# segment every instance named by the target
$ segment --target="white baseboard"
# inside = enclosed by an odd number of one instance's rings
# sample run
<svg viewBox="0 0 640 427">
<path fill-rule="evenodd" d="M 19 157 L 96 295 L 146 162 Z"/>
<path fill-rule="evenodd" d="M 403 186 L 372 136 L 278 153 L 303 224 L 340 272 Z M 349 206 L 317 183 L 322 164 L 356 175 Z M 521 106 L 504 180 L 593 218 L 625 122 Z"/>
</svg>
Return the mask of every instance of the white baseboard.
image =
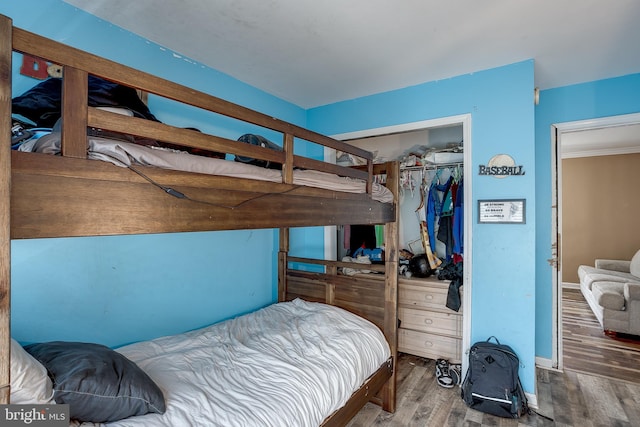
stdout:
<svg viewBox="0 0 640 427">
<path fill-rule="evenodd" d="M 536 367 L 546 369 L 555 369 L 553 366 L 552 360 L 547 358 L 537 357 L 536 356 L 535 361 Z"/>
<path fill-rule="evenodd" d="M 580 288 L 580 284 L 578 283 L 563 282 L 562 284 L 562 288 L 569 289 L 574 289 L 579 290 Z"/>
<path fill-rule="evenodd" d="M 537 399 L 537 395 L 535 394 L 531 394 L 527 392 L 525 392 L 525 395 L 527 399 L 528 406 L 533 409 L 535 410 L 539 409 L 538 406 Z"/>
</svg>

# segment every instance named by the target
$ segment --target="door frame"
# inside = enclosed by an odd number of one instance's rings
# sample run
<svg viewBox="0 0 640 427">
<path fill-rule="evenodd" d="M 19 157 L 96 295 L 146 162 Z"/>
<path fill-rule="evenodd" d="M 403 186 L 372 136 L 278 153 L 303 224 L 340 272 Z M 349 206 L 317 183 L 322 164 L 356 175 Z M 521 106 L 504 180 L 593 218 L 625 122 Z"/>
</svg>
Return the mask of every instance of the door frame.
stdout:
<svg viewBox="0 0 640 427">
<path fill-rule="evenodd" d="M 640 113 L 633 113 L 621 115 L 552 124 L 551 129 L 551 149 L 552 159 L 551 170 L 552 200 L 552 221 L 551 252 L 552 258 L 548 260 L 552 268 L 552 292 L 553 296 L 552 311 L 552 367 L 563 371 L 563 356 L 562 301 L 562 180 L 562 136 L 568 133 L 631 125 L 640 124 Z M 605 148 L 598 150 L 598 155 L 611 154 L 626 154 L 619 150 L 607 152 Z"/>
<path fill-rule="evenodd" d="M 463 171 L 464 187 L 464 209 L 463 214 L 465 219 L 463 232 L 464 238 L 464 258 L 463 281 L 464 290 L 462 303 L 464 308 L 462 341 L 463 355 L 470 348 L 472 316 L 472 309 L 471 305 L 472 297 L 472 247 L 471 243 L 472 223 L 472 161 L 471 114 L 458 115 L 420 121 L 384 127 L 374 128 L 339 134 L 331 135 L 334 139 L 343 140 L 356 139 L 386 135 L 390 134 L 434 128 L 453 125 L 462 125 L 463 129 L 464 166 Z M 335 260 L 337 256 L 336 230 L 335 226 L 324 227 L 325 239 L 325 258 Z M 336 157 L 335 150 L 325 148 L 325 161 L 335 163 Z M 466 372 L 468 360 L 462 357 L 462 373 Z"/>
</svg>

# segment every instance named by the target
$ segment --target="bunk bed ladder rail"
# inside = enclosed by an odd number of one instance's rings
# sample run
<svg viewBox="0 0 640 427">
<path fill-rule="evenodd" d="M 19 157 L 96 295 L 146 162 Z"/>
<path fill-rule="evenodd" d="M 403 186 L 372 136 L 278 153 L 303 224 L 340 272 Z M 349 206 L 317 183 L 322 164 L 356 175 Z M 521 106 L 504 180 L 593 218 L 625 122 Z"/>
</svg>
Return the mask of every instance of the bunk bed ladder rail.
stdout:
<svg viewBox="0 0 640 427">
<path fill-rule="evenodd" d="M 5 202 L 10 200 L 11 184 L 11 133 L 5 130 L 11 129 L 11 105 L 12 63 L 12 21 L 8 18 L 0 16 L 0 127 L 2 131 L 0 135 L 0 197 L 3 202 L 0 206 L 0 348 L 8 350 L 0 352 L 0 404 L 8 404 L 10 397 L 10 294 L 10 204 Z"/>
</svg>

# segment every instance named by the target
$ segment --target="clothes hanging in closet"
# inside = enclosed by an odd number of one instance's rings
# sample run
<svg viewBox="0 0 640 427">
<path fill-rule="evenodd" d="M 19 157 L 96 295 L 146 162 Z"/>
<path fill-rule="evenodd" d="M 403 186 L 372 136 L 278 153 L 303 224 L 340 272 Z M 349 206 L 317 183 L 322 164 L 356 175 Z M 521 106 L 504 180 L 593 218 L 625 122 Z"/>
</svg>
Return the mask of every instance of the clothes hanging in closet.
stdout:
<svg viewBox="0 0 640 427">
<path fill-rule="evenodd" d="M 445 244 L 445 261 L 461 260 L 463 252 L 463 203 L 462 180 L 457 170 L 443 184 L 439 183 L 441 170 L 439 168 L 428 188 L 426 212 L 426 220 L 430 245 L 435 251 L 436 239 Z"/>
<path fill-rule="evenodd" d="M 438 220 L 438 224 L 437 239 L 445 244 L 445 261 L 451 259 L 453 242 L 452 221 L 453 206 L 451 193 L 452 179 L 450 176 L 445 185 L 445 189 L 443 192 L 443 199 L 442 208 Z"/>
<path fill-rule="evenodd" d="M 438 180 L 439 180 L 440 171 L 438 170 L 429 187 L 427 198 L 426 215 L 426 220 L 429 238 L 430 247 L 435 251 L 436 245 L 436 236 L 435 232 L 436 218 L 440 215 L 442 208 L 442 202 L 439 193 L 445 190 L 447 184 L 439 184 Z"/>
<path fill-rule="evenodd" d="M 454 203 L 453 226 L 453 253 L 456 254 L 462 255 L 464 247 L 463 243 L 464 233 L 464 220 L 463 211 L 464 213 L 463 204 L 464 197 L 463 190 L 463 181 L 461 180 L 458 185 Z"/>
</svg>

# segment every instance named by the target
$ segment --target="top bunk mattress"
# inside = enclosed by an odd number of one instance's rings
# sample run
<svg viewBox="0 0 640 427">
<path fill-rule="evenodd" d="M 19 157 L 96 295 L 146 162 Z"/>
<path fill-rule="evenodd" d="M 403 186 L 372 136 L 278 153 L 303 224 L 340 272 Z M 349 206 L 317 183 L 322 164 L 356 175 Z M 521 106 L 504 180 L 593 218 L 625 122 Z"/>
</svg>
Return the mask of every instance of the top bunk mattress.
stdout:
<svg viewBox="0 0 640 427">
<path fill-rule="evenodd" d="M 238 178 L 282 183 L 282 172 L 278 170 L 227 160 L 196 155 L 182 151 L 159 147 L 145 146 L 118 140 L 94 136 L 88 136 L 88 158 L 109 162 L 121 167 L 150 166 L 166 169 Z M 296 169 L 293 174 L 293 184 L 351 193 L 366 193 L 366 181 L 319 171 Z M 60 154 L 60 133 L 53 132 L 36 140 L 33 145 L 22 147 L 20 151 L 30 151 L 51 154 Z M 384 203 L 392 203 L 394 199 L 391 191 L 382 185 L 374 182 L 372 186 L 372 199 Z"/>
</svg>

